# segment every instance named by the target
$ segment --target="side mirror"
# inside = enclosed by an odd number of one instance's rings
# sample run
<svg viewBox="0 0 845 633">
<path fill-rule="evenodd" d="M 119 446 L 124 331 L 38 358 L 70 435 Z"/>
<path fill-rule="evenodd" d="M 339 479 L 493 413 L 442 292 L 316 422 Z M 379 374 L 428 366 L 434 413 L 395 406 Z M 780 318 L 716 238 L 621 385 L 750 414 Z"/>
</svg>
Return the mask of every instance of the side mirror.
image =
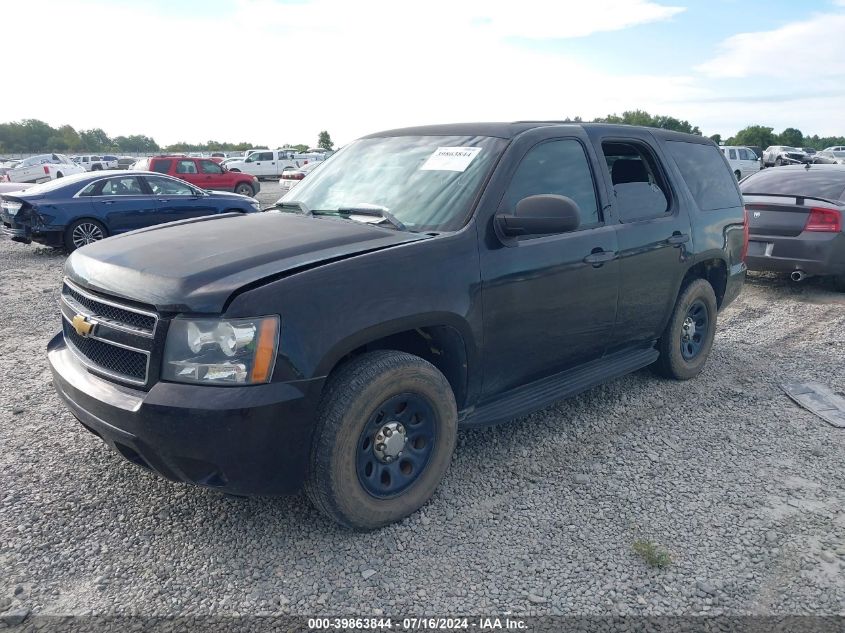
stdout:
<svg viewBox="0 0 845 633">
<path fill-rule="evenodd" d="M 518 202 L 513 214 L 499 213 L 495 215 L 494 222 L 497 232 L 506 239 L 522 236 L 564 233 L 574 231 L 580 226 L 581 216 L 580 210 L 576 202 L 569 197 L 552 194 L 541 194 L 526 197 Z"/>
</svg>

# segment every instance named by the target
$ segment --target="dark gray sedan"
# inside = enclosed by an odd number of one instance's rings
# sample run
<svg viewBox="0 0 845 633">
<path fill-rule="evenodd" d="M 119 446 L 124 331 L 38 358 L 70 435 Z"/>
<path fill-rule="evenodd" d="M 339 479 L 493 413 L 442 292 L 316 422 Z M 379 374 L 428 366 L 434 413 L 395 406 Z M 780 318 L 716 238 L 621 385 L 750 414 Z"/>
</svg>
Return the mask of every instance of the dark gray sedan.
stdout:
<svg viewBox="0 0 845 633">
<path fill-rule="evenodd" d="M 843 215 L 845 211 L 845 165 L 801 165 L 762 171 L 743 180 L 740 184 L 749 221 L 749 242 L 746 262 L 750 270 L 787 272 L 795 282 L 811 276 L 832 276 L 838 290 L 845 291 L 845 235 L 843 231 Z"/>
</svg>

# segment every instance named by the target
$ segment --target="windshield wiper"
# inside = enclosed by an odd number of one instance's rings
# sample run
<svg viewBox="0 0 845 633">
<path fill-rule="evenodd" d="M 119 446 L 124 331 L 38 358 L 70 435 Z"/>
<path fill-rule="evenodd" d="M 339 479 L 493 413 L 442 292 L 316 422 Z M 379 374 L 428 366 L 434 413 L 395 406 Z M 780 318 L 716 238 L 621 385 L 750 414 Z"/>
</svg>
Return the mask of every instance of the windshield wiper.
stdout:
<svg viewBox="0 0 845 633">
<path fill-rule="evenodd" d="M 379 205 L 343 206 L 337 209 L 337 213 L 343 215 L 361 215 L 379 217 L 391 225 L 396 229 L 402 231 L 408 231 L 407 227 L 384 207 Z"/>
<path fill-rule="evenodd" d="M 287 209 L 295 210 L 304 215 L 310 216 L 314 214 L 312 212 L 302 201 L 286 201 L 282 202 L 278 202 L 274 205 L 262 211 L 267 211 L 275 208 L 280 210 Z"/>
</svg>

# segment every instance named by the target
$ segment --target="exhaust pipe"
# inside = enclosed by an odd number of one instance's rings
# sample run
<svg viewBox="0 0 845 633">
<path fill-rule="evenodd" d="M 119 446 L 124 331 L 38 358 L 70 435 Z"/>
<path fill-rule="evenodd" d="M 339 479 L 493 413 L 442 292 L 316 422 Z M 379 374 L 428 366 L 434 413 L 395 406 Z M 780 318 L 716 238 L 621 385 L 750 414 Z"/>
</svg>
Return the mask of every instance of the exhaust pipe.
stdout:
<svg viewBox="0 0 845 633">
<path fill-rule="evenodd" d="M 795 270 L 790 275 L 791 280 L 795 282 L 800 282 L 806 279 L 808 276 L 804 271 L 800 270 Z"/>
</svg>

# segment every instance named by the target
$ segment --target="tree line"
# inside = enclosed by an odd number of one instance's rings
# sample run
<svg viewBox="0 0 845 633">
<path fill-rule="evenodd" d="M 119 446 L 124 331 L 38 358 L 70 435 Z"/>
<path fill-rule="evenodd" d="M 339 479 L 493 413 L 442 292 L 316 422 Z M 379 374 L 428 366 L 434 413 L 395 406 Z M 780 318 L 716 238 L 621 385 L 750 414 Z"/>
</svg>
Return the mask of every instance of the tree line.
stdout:
<svg viewBox="0 0 845 633">
<path fill-rule="evenodd" d="M 209 140 L 204 143 L 179 142 L 162 147 L 151 137 L 143 135 L 117 136 L 112 138 L 101 128 L 77 131 L 70 124 L 55 128 L 44 122 L 36 119 L 26 119 L 18 122 L 0 123 L 0 153 L 31 153 L 51 151 L 71 153 L 149 153 L 158 152 L 241 151 L 255 147 L 269 147 L 248 142 L 233 143 Z M 727 145 L 740 145 L 766 147 L 773 145 L 783 145 L 821 149 L 835 145 L 845 145 L 845 136 L 806 136 L 798 129 L 789 127 L 777 134 L 772 127 L 751 124 L 727 139 L 715 133 L 709 137 L 717 143 L 723 142 Z M 688 121 L 665 115 L 654 115 L 642 110 L 632 110 L 593 119 L 593 122 L 639 125 L 701 135 L 700 128 Z M 324 130 L 319 133 L 317 146 L 329 150 L 333 149 L 333 143 L 328 132 Z M 304 151 L 310 147 L 305 143 L 288 146 Z M 568 122 L 584 122 L 581 117 L 565 118 Z"/>
<path fill-rule="evenodd" d="M 244 141 L 236 143 L 211 140 L 201 143 L 180 142 L 162 147 L 151 137 L 143 135 L 135 135 L 110 137 L 105 131 L 99 128 L 77 130 L 68 124 L 55 128 L 45 122 L 35 119 L 26 119 L 18 122 L 0 123 L 0 155 L 4 153 L 29 153 L 48 152 L 71 153 L 103 153 L 107 152 L 132 154 L 157 152 L 242 151 L 255 147 L 269 147 Z M 321 131 L 318 138 L 318 147 L 330 150 L 334 148 L 328 131 Z M 300 151 L 306 151 L 311 146 L 304 144 L 288 145 Z"/>
</svg>

